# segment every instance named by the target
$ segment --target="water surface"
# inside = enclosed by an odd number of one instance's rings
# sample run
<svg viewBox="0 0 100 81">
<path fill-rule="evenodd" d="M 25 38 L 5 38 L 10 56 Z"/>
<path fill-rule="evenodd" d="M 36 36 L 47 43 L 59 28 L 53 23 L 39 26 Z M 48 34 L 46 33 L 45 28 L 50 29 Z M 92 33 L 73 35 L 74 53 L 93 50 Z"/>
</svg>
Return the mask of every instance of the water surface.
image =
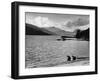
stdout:
<svg viewBox="0 0 100 81">
<path fill-rule="evenodd" d="M 26 35 L 25 42 L 25 64 L 26 68 L 42 67 L 56 66 L 63 65 L 67 65 L 68 61 L 67 63 L 67 55 L 73 56 L 72 55 L 79 57 L 89 57 L 89 41 L 79 40 L 78 40 L 75 38 L 68 38 L 64 41 L 59 40 L 61 41 L 56 40 L 62 38 L 59 36 L 38 36 Z M 83 60 L 81 63 L 79 63 L 79 65 L 82 65 L 83 64 Z M 76 64 L 73 65 L 77 65 L 78 63 Z M 71 62 L 70 65 L 72 64 Z M 87 62 L 86 60 L 85 62 Z"/>
</svg>

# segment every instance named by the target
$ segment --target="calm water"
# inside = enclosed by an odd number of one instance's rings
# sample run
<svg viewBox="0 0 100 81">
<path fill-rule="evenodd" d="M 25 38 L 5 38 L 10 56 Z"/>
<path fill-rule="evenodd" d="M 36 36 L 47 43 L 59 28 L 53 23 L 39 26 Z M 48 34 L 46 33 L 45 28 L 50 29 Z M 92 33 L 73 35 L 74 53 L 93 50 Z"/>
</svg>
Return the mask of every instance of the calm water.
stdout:
<svg viewBox="0 0 100 81">
<path fill-rule="evenodd" d="M 25 64 L 27 68 L 39 67 L 43 67 L 52 66 L 61 65 L 66 63 L 66 56 L 68 55 L 72 56 L 72 55 L 80 57 L 89 57 L 89 41 L 80 41 L 74 38 L 67 38 L 67 40 L 65 41 L 57 41 L 57 39 L 60 39 L 60 36 L 28 36 L 27 34 L 25 41 L 26 39 L 25 46 L 26 44 L 25 49 L 26 56 L 25 59 Z"/>
</svg>

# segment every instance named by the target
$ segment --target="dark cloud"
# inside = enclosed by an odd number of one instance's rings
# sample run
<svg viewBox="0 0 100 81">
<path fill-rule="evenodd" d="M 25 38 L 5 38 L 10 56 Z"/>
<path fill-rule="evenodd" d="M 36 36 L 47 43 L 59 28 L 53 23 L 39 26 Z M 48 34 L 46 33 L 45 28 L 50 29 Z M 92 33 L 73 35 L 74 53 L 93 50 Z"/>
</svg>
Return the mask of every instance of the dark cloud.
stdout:
<svg viewBox="0 0 100 81">
<path fill-rule="evenodd" d="M 87 19 L 81 18 L 76 19 L 78 20 L 69 21 L 67 22 L 66 27 L 74 27 L 87 25 L 89 24 L 89 20 Z"/>
</svg>

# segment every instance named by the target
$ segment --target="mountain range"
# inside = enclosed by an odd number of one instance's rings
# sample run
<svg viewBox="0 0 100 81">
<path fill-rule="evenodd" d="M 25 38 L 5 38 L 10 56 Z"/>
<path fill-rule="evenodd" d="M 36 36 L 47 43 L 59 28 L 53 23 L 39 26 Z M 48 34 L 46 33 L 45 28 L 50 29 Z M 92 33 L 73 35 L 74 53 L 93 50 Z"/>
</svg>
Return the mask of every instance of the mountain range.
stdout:
<svg viewBox="0 0 100 81">
<path fill-rule="evenodd" d="M 73 32 L 66 31 L 56 27 L 43 27 L 41 28 L 37 26 L 30 24 L 27 23 L 25 24 L 26 28 L 26 35 L 57 35 L 62 36 L 75 37 L 76 33 L 75 31 Z"/>
<path fill-rule="evenodd" d="M 60 29 L 56 27 L 49 27 L 47 28 L 42 28 L 47 30 L 49 30 L 47 31 L 53 32 L 57 35 L 62 36 L 66 36 L 73 37 L 76 33 L 75 32 L 71 32 Z"/>
</svg>

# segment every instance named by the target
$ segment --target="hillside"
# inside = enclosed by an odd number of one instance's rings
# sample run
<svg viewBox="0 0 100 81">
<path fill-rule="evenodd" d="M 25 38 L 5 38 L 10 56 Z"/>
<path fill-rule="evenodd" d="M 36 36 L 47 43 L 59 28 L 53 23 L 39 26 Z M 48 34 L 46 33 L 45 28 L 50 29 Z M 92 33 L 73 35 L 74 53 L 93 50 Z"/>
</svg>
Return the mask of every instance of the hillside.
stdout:
<svg viewBox="0 0 100 81">
<path fill-rule="evenodd" d="M 46 27 L 48 28 L 44 27 L 46 28 L 41 28 L 37 26 L 25 23 L 27 24 L 25 24 L 26 28 L 26 35 L 55 35 L 64 36 L 71 37 L 75 37 L 76 33 L 77 32 L 71 32 L 60 29 L 56 27 Z"/>
<path fill-rule="evenodd" d="M 27 23 L 25 24 L 26 30 L 26 35 L 53 35 L 55 34 L 47 30 L 43 29 L 40 28 L 34 25 L 28 24 Z"/>
<path fill-rule="evenodd" d="M 74 37 L 75 35 L 75 33 L 73 32 L 65 31 L 55 27 L 50 27 L 46 28 L 42 28 L 45 29 L 56 34 L 57 35 L 63 36 Z"/>
</svg>

